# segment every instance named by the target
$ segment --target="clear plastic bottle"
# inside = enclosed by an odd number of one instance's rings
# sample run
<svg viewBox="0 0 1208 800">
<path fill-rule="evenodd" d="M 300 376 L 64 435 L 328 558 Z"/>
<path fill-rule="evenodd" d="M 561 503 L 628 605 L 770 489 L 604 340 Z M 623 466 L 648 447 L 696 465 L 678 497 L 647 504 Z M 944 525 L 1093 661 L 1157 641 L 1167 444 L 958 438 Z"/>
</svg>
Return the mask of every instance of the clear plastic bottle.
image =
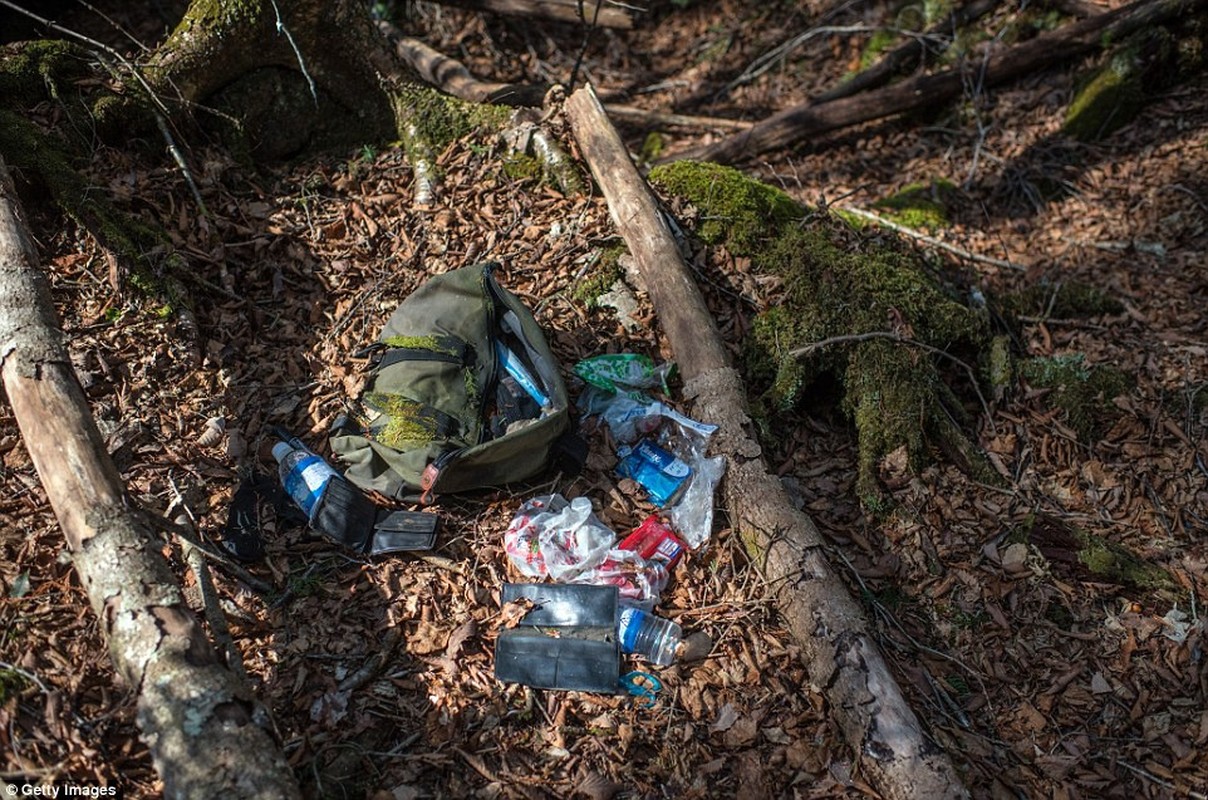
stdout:
<svg viewBox="0 0 1208 800">
<path fill-rule="evenodd" d="M 305 449 L 297 448 L 285 442 L 278 442 L 273 447 L 272 454 L 278 462 L 280 479 L 287 493 L 296 505 L 307 515 L 308 521 L 313 521 L 319 501 L 331 477 L 338 473 L 318 455 Z"/>
<path fill-rule="evenodd" d="M 624 653 L 643 655 L 652 663 L 659 666 L 667 666 L 674 662 L 677 649 L 682 637 L 682 630 L 679 624 L 630 605 L 623 605 L 620 610 L 617 627 L 617 636 Z"/>
</svg>

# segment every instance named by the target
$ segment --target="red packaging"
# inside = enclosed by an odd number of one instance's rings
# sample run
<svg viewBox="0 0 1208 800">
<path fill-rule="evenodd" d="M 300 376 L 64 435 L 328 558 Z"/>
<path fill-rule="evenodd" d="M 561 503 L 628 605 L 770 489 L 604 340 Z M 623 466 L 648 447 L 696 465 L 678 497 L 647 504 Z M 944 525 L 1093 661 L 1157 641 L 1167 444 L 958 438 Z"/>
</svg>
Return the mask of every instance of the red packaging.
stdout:
<svg viewBox="0 0 1208 800">
<path fill-rule="evenodd" d="M 672 530 L 662 524 L 657 515 L 652 515 L 620 542 L 619 548 L 636 552 L 645 559 L 659 561 L 665 564 L 668 571 L 672 570 L 685 550 L 685 546 Z"/>
</svg>

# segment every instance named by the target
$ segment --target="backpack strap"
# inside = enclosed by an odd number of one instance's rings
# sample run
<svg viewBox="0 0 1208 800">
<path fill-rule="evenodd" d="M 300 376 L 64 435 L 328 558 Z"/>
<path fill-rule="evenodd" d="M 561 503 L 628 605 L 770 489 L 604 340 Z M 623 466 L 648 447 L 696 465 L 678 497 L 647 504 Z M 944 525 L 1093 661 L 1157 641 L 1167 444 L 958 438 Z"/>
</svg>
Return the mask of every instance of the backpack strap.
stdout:
<svg viewBox="0 0 1208 800">
<path fill-rule="evenodd" d="M 372 438 L 381 439 L 390 446 L 395 447 L 395 443 L 408 440 L 417 441 L 448 438 L 457 435 L 461 430 L 461 423 L 454 417 L 430 405 L 414 401 L 402 395 L 370 392 L 359 400 L 363 405 L 380 413 L 381 417 L 362 427 L 363 432 Z"/>
<path fill-rule="evenodd" d="M 469 343 L 455 336 L 443 335 L 439 336 L 409 337 L 391 337 L 378 344 L 372 369 L 378 371 L 395 364 L 406 361 L 430 361 L 443 362 L 466 366 L 473 364 L 476 358 L 475 350 Z"/>
</svg>

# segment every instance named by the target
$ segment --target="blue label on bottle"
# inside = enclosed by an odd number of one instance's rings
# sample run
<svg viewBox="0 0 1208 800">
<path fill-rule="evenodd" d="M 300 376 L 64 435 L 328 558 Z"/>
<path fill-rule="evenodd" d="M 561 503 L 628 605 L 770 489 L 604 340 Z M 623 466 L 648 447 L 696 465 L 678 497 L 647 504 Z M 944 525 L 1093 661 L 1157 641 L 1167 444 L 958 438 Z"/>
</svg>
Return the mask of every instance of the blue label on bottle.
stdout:
<svg viewBox="0 0 1208 800">
<path fill-rule="evenodd" d="M 285 489 L 291 498 L 309 518 L 313 516 L 318 500 L 334 472 L 318 455 L 311 455 L 298 463 L 289 473 L 284 481 Z"/>
<path fill-rule="evenodd" d="M 638 634 L 646 615 L 642 610 L 628 607 L 621 610 L 618 622 L 620 644 L 623 652 L 628 653 L 634 653 Z"/>
</svg>

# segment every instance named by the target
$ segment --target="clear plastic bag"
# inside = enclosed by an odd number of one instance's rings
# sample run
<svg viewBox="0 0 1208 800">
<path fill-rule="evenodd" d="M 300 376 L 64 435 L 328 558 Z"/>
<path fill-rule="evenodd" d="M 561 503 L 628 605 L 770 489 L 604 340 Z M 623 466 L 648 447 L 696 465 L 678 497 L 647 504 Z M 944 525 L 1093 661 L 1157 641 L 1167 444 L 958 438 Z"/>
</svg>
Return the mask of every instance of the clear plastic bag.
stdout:
<svg viewBox="0 0 1208 800">
<path fill-rule="evenodd" d="M 688 485 L 674 505 L 665 510 L 672 525 L 690 548 L 696 549 L 709 539 L 712 530 L 715 490 L 725 471 L 725 457 L 706 457 L 709 436 L 701 436 L 681 428 L 681 435 L 664 437 L 663 445 L 693 470 Z"/>
<path fill-rule="evenodd" d="M 521 506 L 504 535 L 505 550 L 512 563 L 522 575 L 536 578 L 549 577 L 557 581 L 571 582 L 574 577 L 599 565 L 616 542 L 616 535 L 595 516 L 589 499 L 581 497 L 569 502 L 559 494 L 535 497 Z"/>
</svg>

